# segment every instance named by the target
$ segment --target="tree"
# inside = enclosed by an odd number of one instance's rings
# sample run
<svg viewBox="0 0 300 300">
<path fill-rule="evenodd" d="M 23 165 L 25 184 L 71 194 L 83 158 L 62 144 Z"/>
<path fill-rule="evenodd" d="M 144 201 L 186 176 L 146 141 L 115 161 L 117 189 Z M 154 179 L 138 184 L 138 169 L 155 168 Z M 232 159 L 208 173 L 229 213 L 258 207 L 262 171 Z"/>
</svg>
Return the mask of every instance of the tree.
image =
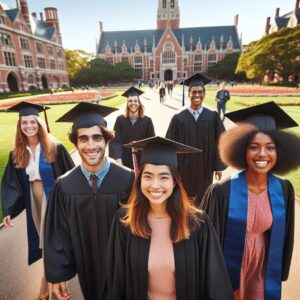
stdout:
<svg viewBox="0 0 300 300">
<path fill-rule="evenodd" d="M 257 78 L 262 79 L 264 75 L 270 72 L 279 75 L 282 79 L 284 83 L 288 82 L 289 77 L 299 70 L 299 64 L 296 64 L 296 58 L 300 56 L 300 26 L 292 28 L 285 28 L 264 37 L 257 41 L 250 43 L 245 51 L 240 56 L 236 70 L 236 72 L 245 72 L 247 77 L 251 79 Z"/>
<path fill-rule="evenodd" d="M 74 50 L 64 49 L 66 62 L 71 83 L 76 73 L 80 71 L 82 69 L 88 66 L 88 62 L 95 56 L 91 53 L 87 52 L 83 50 Z"/>
<path fill-rule="evenodd" d="M 207 72 L 208 76 L 219 79 L 226 80 L 233 80 L 240 79 L 241 75 L 239 74 L 235 74 L 236 67 L 240 56 L 240 53 L 230 53 L 232 54 L 227 54 L 224 59 L 215 65 L 208 68 Z"/>
</svg>

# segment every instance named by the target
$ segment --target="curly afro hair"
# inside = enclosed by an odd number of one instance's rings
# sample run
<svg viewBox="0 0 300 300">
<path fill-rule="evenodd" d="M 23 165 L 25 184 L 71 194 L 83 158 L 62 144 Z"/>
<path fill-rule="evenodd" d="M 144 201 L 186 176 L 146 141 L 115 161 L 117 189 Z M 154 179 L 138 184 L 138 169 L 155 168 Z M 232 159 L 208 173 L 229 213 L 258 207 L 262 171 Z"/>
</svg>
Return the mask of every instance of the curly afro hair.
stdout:
<svg viewBox="0 0 300 300">
<path fill-rule="evenodd" d="M 242 170 L 247 168 L 246 158 L 245 156 L 247 147 L 250 141 L 257 133 L 262 132 L 270 136 L 273 140 L 276 146 L 277 154 L 277 161 L 271 172 L 278 174 L 284 174 L 300 166 L 300 137 L 290 133 L 278 130 L 267 132 L 262 131 L 253 125 L 244 123 L 228 130 L 221 135 L 218 146 L 221 159 L 224 163 L 237 169 Z"/>
</svg>

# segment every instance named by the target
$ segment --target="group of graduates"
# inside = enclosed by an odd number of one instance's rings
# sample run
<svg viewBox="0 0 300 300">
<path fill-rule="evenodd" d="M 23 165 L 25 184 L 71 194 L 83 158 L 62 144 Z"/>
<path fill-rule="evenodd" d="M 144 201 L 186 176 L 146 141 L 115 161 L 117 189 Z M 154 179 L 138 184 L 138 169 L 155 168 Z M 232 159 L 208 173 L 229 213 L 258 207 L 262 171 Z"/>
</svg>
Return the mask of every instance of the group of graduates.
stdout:
<svg viewBox="0 0 300 300">
<path fill-rule="evenodd" d="M 225 114 L 238 125 L 226 131 L 218 113 L 202 106 L 208 78 L 198 73 L 183 82 L 189 89 L 190 107 L 173 116 L 165 138 L 156 136 L 152 120 L 144 114 L 140 90 L 132 87 L 123 94 L 127 99 L 126 112 L 116 118 L 114 130 L 108 129 L 105 117 L 116 109 L 89 103 L 79 103 L 56 121 L 73 123 L 68 139 L 76 146 L 82 162 L 76 168 L 65 148 L 48 133 L 39 115 L 46 107 L 26 102 L 22 102 L 8 109 L 19 113 L 15 142 L 3 176 L 1 190 L 5 226 L 12 226 L 11 220 L 26 208 L 30 265 L 43 256 L 45 273 L 42 279 L 39 299 L 49 299 L 48 282 L 52 283 L 52 290 L 58 299 L 65 300 L 71 298 L 66 282 L 77 274 L 84 299 L 140 300 L 253 299 L 281 299 L 281 281 L 287 280 L 292 256 L 294 233 L 294 191 L 290 182 L 273 174 L 284 174 L 300 166 L 300 138 L 281 129 L 299 125 L 273 102 L 254 106 Z M 240 171 L 221 181 L 222 172 L 228 165 Z M 212 184 L 214 174 L 219 182 Z M 104 154 L 109 145 L 109 158 Z"/>
</svg>

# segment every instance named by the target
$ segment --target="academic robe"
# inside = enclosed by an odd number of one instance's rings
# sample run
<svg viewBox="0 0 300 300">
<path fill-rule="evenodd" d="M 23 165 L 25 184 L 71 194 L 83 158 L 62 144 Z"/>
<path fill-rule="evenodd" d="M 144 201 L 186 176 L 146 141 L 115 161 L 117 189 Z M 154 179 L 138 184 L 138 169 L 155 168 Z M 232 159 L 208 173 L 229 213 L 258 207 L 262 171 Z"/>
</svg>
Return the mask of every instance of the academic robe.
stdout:
<svg viewBox="0 0 300 300">
<path fill-rule="evenodd" d="M 12 219 L 19 215 L 26 208 L 27 231 L 28 241 L 28 264 L 32 264 L 42 256 L 41 250 L 39 247 L 39 237 L 32 217 L 30 193 L 30 184 L 25 169 L 27 168 L 15 168 L 12 152 L 10 152 L 8 161 L 2 178 L 1 191 L 2 205 L 3 217 L 10 215 Z M 74 164 L 68 152 L 62 144 L 57 144 L 56 161 L 50 164 L 46 162 L 42 150 L 41 151 L 39 165 L 39 169 L 46 196 L 47 197 L 54 183 L 55 179 L 74 167 Z M 42 176 L 44 172 L 47 176 Z M 47 175 L 48 171 L 52 172 Z"/>
<path fill-rule="evenodd" d="M 110 227 L 115 211 L 119 208 L 120 204 L 126 202 L 129 196 L 134 178 L 134 172 L 111 161 L 109 170 L 104 178 L 98 191 L 94 193 L 87 180 L 81 170 L 80 166 L 75 168 L 60 178 L 54 186 L 50 196 L 46 213 L 45 226 L 45 272 L 47 281 L 54 283 L 65 282 L 78 274 L 80 285 L 85 299 L 103 299 L 106 282 L 106 266 L 107 246 Z"/>
<path fill-rule="evenodd" d="M 211 223 L 205 213 L 201 212 L 199 215 L 199 224 L 194 224 L 194 229 L 189 239 L 173 244 L 175 267 L 175 276 L 176 296 L 177 300 L 194 300 L 211 299 L 228 300 L 233 299 L 233 294 L 229 278 L 223 258 L 222 251 L 218 239 Z M 111 229 L 108 250 L 108 287 L 110 300 L 148 300 L 148 259 L 151 239 L 144 239 L 133 235 L 128 227 L 125 227 L 120 220 L 125 214 L 125 209 L 120 209 L 116 214 Z"/>
<path fill-rule="evenodd" d="M 115 159 L 122 158 L 123 165 L 133 169 L 132 154 L 131 149 L 121 146 L 125 144 L 154 136 L 155 136 L 154 126 L 150 117 L 144 116 L 143 118 L 139 117 L 133 125 L 130 118 L 121 115 L 117 117 L 114 127 L 115 133 L 115 138 L 110 142 L 109 149 L 109 156 Z M 138 165 L 140 164 L 141 154 L 139 150 L 137 154 L 137 159 Z"/>
<path fill-rule="evenodd" d="M 230 194 L 230 186 L 231 180 L 229 178 L 219 183 L 212 184 L 207 190 L 204 196 L 200 206 L 209 216 L 214 226 L 222 247 L 223 247 L 228 214 Z M 292 255 L 294 239 L 294 213 L 295 199 L 293 187 L 290 182 L 279 178 L 279 179 L 283 192 L 286 210 L 286 217 L 285 236 L 283 252 L 282 271 L 282 281 L 287 280 L 289 272 Z"/>
<path fill-rule="evenodd" d="M 166 137 L 181 143 L 203 150 L 203 152 L 190 154 L 178 154 L 178 170 L 181 176 L 185 188 L 189 197 L 196 197 L 197 204 L 199 204 L 202 197 L 207 188 L 213 181 L 213 172 L 224 170 L 225 166 L 221 161 L 219 156 L 217 147 L 220 134 L 225 130 L 222 122 L 217 112 L 216 111 L 212 111 L 204 107 L 202 112 L 196 121 L 193 115 L 186 109 L 179 113 L 173 116 L 166 134 Z"/>
</svg>

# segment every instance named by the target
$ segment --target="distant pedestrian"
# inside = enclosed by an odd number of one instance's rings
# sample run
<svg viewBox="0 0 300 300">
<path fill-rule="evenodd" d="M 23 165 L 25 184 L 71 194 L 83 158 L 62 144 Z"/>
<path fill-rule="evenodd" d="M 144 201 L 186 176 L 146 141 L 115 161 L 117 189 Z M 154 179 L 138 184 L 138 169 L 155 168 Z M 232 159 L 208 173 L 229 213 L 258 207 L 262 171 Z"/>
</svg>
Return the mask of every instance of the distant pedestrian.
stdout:
<svg viewBox="0 0 300 300">
<path fill-rule="evenodd" d="M 161 84 L 161 86 L 159 90 L 160 102 L 160 103 L 164 103 L 165 102 L 166 90 L 164 84 Z"/>
<path fill-rule="evenodd" d="M 230 94 L 229 90 L 225 89 L 226 85 L 225 81 L 220 84 L 220 88 L 217 92 L 215 99 L 217 103 L 217 110 L 221 118 L 221 110 L 223 114 L 222 120 L 224 121 L 225 117 L 224 115 L 226 112 L 226 103 L 229 99 L 230 101 Z"/>
</svg>

